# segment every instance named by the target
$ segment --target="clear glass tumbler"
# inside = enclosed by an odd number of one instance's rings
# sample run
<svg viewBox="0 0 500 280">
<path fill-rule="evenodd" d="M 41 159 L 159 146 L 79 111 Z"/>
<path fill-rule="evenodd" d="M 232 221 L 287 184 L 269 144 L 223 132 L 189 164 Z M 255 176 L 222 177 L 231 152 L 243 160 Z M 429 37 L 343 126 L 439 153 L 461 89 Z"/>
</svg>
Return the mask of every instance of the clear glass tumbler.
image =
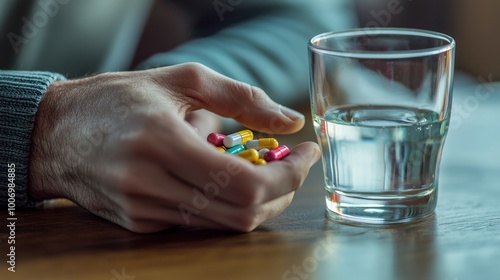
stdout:
<svg viewBox="0 0 500 280">
<path fill-rule="evenodd" d="M 343 221 L 379 224 L 387 224 L 413 221 L 429 215 L 434 211 L 437 200 L 438 174 L 441 154 L 450 119 L 454 63 L 455 41 L 450 37 L 440 33 L 422 30 L 394 28 L 358 29 L 322 34 L 311 39 L 308 46 L 310 62 L 310 99 L 315 131 L 321 148 L 326 188 L 326 203 L 329 216 Z"/>
</svg>

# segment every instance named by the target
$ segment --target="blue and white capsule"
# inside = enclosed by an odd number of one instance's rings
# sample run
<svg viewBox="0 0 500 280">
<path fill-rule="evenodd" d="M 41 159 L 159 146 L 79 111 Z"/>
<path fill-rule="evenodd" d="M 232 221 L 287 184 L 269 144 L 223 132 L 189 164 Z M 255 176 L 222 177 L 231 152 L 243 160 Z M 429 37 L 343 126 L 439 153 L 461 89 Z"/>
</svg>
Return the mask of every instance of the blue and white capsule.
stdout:
<svg viewBox="0 0 500 280">
<path fill-rule="evenodd" d="M 234 155 L 241 153 L 239 152 L 245 151 L 245 147 L 243 145 L 239 144 L 240 145 L 237 145 L 226 150 L 226 153 L 232 154 L 236 154 Z"/>
</svg>

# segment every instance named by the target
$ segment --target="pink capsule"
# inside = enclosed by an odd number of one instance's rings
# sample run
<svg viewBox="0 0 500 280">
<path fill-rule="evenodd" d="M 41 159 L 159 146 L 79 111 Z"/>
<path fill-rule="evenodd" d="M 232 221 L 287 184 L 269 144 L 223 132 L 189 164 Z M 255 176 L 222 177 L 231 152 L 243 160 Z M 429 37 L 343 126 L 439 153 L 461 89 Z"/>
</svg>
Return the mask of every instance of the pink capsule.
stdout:
<svg viewBox="0 0 500 280">
<path fill-rule="evenodd" d="M 264 160 L 268 162 L 272 161 L 281 160 L 287 156 L 289 155 L 290 151 L 288 147 L 284 145 L 282 145 L 278 147 L 267 152 L 264 156 Z"/>
<path fill-rule="evenodd" d="M 223 146 L 223 141 L 226 136 L 224 134 L 216 133 L 212 133 L 208 135 L 207 140 L 207 141 L 215 146 L 219 147 Z"/>
</svg>

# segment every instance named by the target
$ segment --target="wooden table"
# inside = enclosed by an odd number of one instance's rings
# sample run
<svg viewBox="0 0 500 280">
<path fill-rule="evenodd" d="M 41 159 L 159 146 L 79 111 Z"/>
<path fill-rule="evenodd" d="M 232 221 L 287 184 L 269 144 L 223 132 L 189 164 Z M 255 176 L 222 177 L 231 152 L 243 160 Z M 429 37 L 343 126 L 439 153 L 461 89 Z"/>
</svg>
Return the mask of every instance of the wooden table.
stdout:
<svg viewBox="0 0 500 280">
<path fill-rule="evenodd" d="M 359 227 L 340 224 L 326 219 L 321 165 L 317 164 L 312 170 L 302 189 L 298 191 L 292 205 L 280 216 L 263 224 L 252 233 L 243 234 L 184 228 L 175 228 L 156 234 L 142 235 L 134 234 L 106 221 L 96 217 L 77 207 L 59 207 L 30 211 L 19 211 L 16 232 L 16 273 L 8 273 L 6 262 L 7 247 L 5 225 L 1 232 L 1 279 L 112 279 L 117 280 L 170 279 L 420 279 L 456 280 L 475 279 L 500 279 L 500 112 L 500 84 L 488 90 L 497 91 L 486 99 L 473 102 L 474 93 L 480 85 L 465 85 L 456 90 L 455 105 L 467 107 L 468 117 L 461 112 L 454 112 L 456 121 L 462 116 L 463 123 L 450 131 L 442 161 L 438 204 L 435 215 L 421 222 L 387 227 Z M 308 139 L 315 139 L 310 126 L 296 136 L 279 138 L 285 143 L 291 144 Z M 6 221 L 4 210 L 0 220 Z"/>
</svg>

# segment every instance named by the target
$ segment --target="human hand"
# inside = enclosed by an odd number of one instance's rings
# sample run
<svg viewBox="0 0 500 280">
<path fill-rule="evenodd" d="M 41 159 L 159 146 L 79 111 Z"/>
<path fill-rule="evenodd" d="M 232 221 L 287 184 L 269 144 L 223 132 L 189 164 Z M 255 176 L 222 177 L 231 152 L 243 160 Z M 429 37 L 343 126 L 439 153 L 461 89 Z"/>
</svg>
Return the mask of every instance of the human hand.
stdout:
<svg viewBox="0 0 500 280">
<path fill-rule="evenodd" d="M 217 229 L 226 229 L 246 232 L 252 230 L 264 221 L 281 213 L 290 203 L 296 190 L 302 183 L 311 165 L 319 159 L 319 147 L 314 143 L 308 142 L 298 145 L 285 160 L 258 167 L 238 157 L 218 152 L 200 135 L 211 131 L 217 124 L 212 113 L 234 119 L 249 128 L 269 133 L 294 133 L 304 125 L 303 116 L 270 100 L 260 89 L 230 79 L 200 65 L 191 63 L 169 67 L 133 72 L 108 73 L 81 79 L 53 83 L 42 100 L 37 113 L 32 139 L 29 185 L 30 196 L 36 200 L 62 197 L 70 199 L 89 211 L 135 232 L 145 233 L 159 231 L 175 225 L 185 225 Z"/>
</svg>

